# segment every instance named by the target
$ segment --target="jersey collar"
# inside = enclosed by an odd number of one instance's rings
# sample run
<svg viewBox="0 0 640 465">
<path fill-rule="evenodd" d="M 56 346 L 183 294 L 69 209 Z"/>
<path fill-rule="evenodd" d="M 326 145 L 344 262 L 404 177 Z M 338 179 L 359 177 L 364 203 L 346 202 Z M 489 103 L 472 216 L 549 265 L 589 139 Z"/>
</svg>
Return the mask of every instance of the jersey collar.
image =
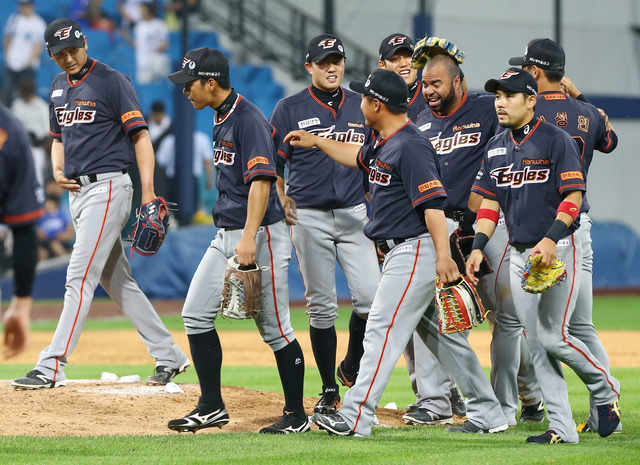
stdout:
<svg viewBox="0 0 640 465">
<path fill-rule="evenodd" d="M 221 124 L 231 115 L 242 98 L 242 96 L 233 90 L 227 99 L 216 109 L 214 117 L 214 124 Z"/>
<path fill-rule="evenodd" d="M 413 104 L 417 97 L 422 95 L 422 85 L 420 80 L 416 79 L 415 83 L 409 88 L 409 91 L 410 95 L 408 101 L 408 106 L 411 106 Z M 412 96 L 411 97 L 411 92 L 414 92 Z"/>
<path fill-rule="evenodd" d="M 72 75 L 67 74 L 67 79 L 70 86 L 74 87 L 80 84 L 90 73 L 95 66 L 96 60 L 88 58 L 86 63 L 80 71 L 72 76 Z"/>
<path fill-rule="evenodd" d="M 316 102 L 333 113 L 335 119 L 337 116 L 337 110 L 329 106 L 324 103 L 314 94 L 312 85 L 308 86 L 308 90 L 310 94 Z M 339 104 L 338 105 L 338 109 L 341 108 L 345 98 L 345 93 L 344 89 L 341 88 L 341 99 Z"/>
<path fill-rule="evenodd" d="M 515 145 L 516 146 L 516 150 L 519 150 L 519 147 L 527 141 L 529 137 L 533 134 L 540 124 L 540 119 L 534 116 L 535 124 L 534 124 L 532 129 L 527 133 L 523 140 L 519 143 L 517 142 L 513 136 L 513 130 L 509 131 L 511 139 Z M 518 129 L 518 131 L 522 130 L 525 127 L 531 124 L 531 123 L 526 124 L 528 125 L 523 126 L 523 128 Z"/>
<path fill-rule="evenodd" d="M 403 125 L 401 126 L 395 131 L 384 139 L 380 139 L 376 140 L 374 148 L 377 148 L 381 146 L 388 141 L 392 137 L 409 124 L 411 123 L 411 122 L 410 118 L 407 118 L 407 119 Z"/>
</svg>

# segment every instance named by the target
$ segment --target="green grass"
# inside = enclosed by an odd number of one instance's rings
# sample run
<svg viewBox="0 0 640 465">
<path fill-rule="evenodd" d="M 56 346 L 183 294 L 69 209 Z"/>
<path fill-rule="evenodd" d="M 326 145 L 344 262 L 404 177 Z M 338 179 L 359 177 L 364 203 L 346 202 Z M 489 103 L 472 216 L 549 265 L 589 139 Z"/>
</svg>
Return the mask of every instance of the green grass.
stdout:
<svg viewBox="0 0 640 465">
<path fill-rule="evenodd" d="M 254 433 L 206 435 L 172 435 L 160 437 L 105 436 L 88 438 L 80 437 L 0 437 L 0 464 L 176 464 L 208 464 L 212 463 L 276 465 L 291 464 L 454 464 L 545 464 L 550 463 L 583 465 L 596 464 L 635 464 L 640 462 L 640 369 L 614 368 L 613 373 L 622 383 L 623 433 L 604 439 L 592 434 L 580 435 L 580 445 L 537 446 L 524 444 L 526 437 L 546 431 L 547 422 L 533 425 L 525 424 L 499 435 L 454 435 L 439 427 L 419 427 L 395 429 L 375 428 L 370 438 L 350 438 L 332 437 L 323 432 L 281 437 L 263 436 Z M 640 308 L 640 297 L 597 297 L 594 306 L 594 321 L 597 329 L 640 329 L 637 314 Z M 222 366 L 222 384 L 276 392 L 281 392 L 280 382 L 275 367 L 248 367 Z M 153 366 L 91 366 L 70 364 L 65 370 L 70 379 L 99 378 L 102 371 L 145 376 L 152 372 Z M 401 408 L 414 401 L 405 368 L 396 368 L 380 402 L 381 407 L 393 401 Z M 574 417 L 578 423 L 588 416 L 588 398 L 585 386 L 573 372 L 565 370 Z M 122 319 L 88 320 L 86 330 L 132 328 L 129 322 Z M 307 369 L 305 377 L 305 397 L 317 397 L 320 380 L 316 369 Z M 0 379 L 11 379 L 32 370 L 32 365 L 6 365 L 0 365 Z M 251 329 L 255 327 L 252 321 L 217 320 L 219 330 Z M 307 317 L 302 310 L 292 312 L 293 327 L 299 331 L 308 329 Z M 180 383 L 197 383 L 194 370 L 189 370 L 175 380 Z M 178 316 L 162 318 L 171 329 L 182 329 L 182 323 Z M 348 312 L 343 310 L 335 325 L 339 329 L 348 329 Z M 37 322 L 36 330 L 53 330 L 57 322 Z M 0 415 L 11 415 L 10 406 L 3 406 Z"/>
</svg>

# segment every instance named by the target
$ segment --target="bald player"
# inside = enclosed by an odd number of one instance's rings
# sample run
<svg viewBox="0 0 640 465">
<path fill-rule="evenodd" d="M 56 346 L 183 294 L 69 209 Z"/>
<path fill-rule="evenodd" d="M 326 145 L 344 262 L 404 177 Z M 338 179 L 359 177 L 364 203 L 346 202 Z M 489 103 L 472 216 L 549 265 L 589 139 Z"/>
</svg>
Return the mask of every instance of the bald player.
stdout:
<svg viewBox="0 0 640 465">
<path fill-rule="evenodd" d="M 133 191 L 131 180 L 125 170 L 137 161 L 141 177 L 143 205 L 156 197 L 153 184 L 154 155 L 147 128 L 134 88 L 127 77 L 107 65 L 88 57 L 86 39 L 77 23 L 69 18 L 59 18 L 50 23 L 45 30 L 44 39 L 50 56 L 63 71 L 53 79 L 50 89 L 50 132 L 53 138 L 52 153 L 53 177 L 62 188 L 70 191 L 70 206 L 76 237 L 67 270 L 64 306 L 51 344 L 42 351 L 35 368 L 25 376 L 11 382 L 16 389 L 39 389 L 66 386 L 64 369 L 79 340 L 97 285 L 101 285 L 136 328 L 150 355 L 156 359 L 156 373 L 147 378 L 148 384 L 165 385 L 190 365 L 188 358 L 173 341 L 171 335 L 134 279 L 124 251 L 121 232 L 129 217 Z"/>
<path fill-rule="evenodd" d="M 509 129 L 491 139 L 487 145 L 482 167 L 475 180 L 472 190 L 483 197 L 478 214 L 478 223 L 471 254 L 466 265 L 467 275 L 477 284 L 476 273 L 482 258 L 482 252 L 496 228 L 502 208 L 509 233 L 510 255 L 510 282 L 517 317 L 523 326 L 548 413 L 549 428 L 545 433 L 527 438 L 527 443 L 542 444 L 575 443 L 579 441 L 569 402 L 561 362 L 571 367 L 587 386 L 596 403 L 599 419 L 599 434 L 604 437 L 613 433 L 620 421 L 619 388 L 601 364 L 581 341 L 568 333 L 567 324 L 575 308 L 582 264 L 582 246 L 580 236 L 575 233 L 579 225 L 579 212 L 585 187 L 577 146 L 566 132 L 535 117 L 537 84 L 533 76 L 520 68 L 509 68 L 499 78 L 487 81 L 484 89 L 495 94 L 495 105 L 500 125 Z M 528 256 L 542 255 L 542 266 L 549 266 L 556 257 L 566 263 L 567 280 L 538 295 L 526 293 L 521 287 L 522 273 Z"/>
<path fill-rule="evenodd" d="M 509 64 L 521 66 L 533 76 L 537 83 L 539 92 L 536 107 L 536 115 L 541 119 L 554 124 L 569 134 L 576 143 L 581 157 L 582 169 L 586 179 L 595 150 L 605 153 L 611 153 L 617 146 L 617 137 L 611 126 L 596 107 L 590 104 L 569 80 L 567 85 L 576 98 L 565 95 L 562 89 L 565 66 L 565 54 L 563 49 L 551 39 L 542 38 L 530 41 L 523 55 L 509 60 Z M 571 335 L 582 341 L 602 364 L 611 380 L 619 385 L 618 381 L 610 375 L 608 355 L 595 330 L 592 319 L 593 295 L 592 285 L 593 269 L 593 251 L 590 231 L 592 223 L 588 215 L 589 205 L 585 194 L 581 207 L 580 226 L 577 232 L 581 239 L 583 255 L 581 279 L 574 312 L 569 323 L 568 330 Z M 590 396 L 590 417 L 578 425 L 578 432 L 598 432 L 598 416 L 594 398 Z M 622 430 L 620 424 L 616 431 Z"/>
<path fill-rule="evenodd" d="M 377 139 L 360 149 L 351 145 L 325 139 L 301 130 L 290 132 L 284 139 L 295 146 L 317 147 L 345 166 L 362 170 L 369 178 L 371 217 L 364 231 L 385 255 L 381 280 L 367 324 L 361 368 L 354 386 L 348 391 L 338 414 L 315 413 L 312 419 L 319 427 L 337 435 L 369 436 L 371 432 L 375 409 L 396 364 L 416 326 L 421 337 L 458 381 L 463 394 L 469 398 L 468 420 L 460 426 L 449 427 L 449 431 L 460 433 L 497 433 L 507 430 L 507 423 L 476 356 L 463 333 L 439 335 L 437 311 L 427 305 L 434 297 L 436 273 L 445 283 L 457 280 L 460 274 L 450 255 L 446 222 L 442 210 L 445 193 L 439 180 L 433 148 L 407 117 L 407 86 L 399 75 L 389 70 L 377 69 L 363 82 L 352 82 L 350 88 L 362 94 L 361 106 L 367 125 L 378 133 Z"/>
</svg>

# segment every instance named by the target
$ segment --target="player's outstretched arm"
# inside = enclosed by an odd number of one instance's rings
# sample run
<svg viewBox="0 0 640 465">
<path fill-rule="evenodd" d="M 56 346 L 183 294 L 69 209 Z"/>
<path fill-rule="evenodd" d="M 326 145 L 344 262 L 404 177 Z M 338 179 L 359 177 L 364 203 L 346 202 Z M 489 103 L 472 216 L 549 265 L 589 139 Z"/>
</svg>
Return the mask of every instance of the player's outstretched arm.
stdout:
<svg viewBox="0 0 640 465">
<path fill-rule="evenodd" d="M 436 255 L 436 272 L 440 277 L 444 283 L 452 283 L 456 281 L 461 277 L 457 266 L 455 262 L 451 257 L 450 250 L 447 223 L 443 211 L 436 209 L 425 209 L 424 215 L 428 230 L 431 235 L 434 244 Z"/>
<path fill-rule="evenodd" d="M 134 145 L 136 160 L 140 174 L 141 186 L 141 204 L 145 204 L 153 201 L 156 197 L 154 190 L 154 182 L 153 182 L 155 163 L 155 157 L 149 135 L 147 130 L 143 129 L 135 133 L 131 138 Z"/>
<path fill-rule="evenodd" d="M 296 130 L 288 133 L 282 141 L 296 147 L 309 148 L 316 147 L 325 153 L 335 161 L 350 168 L 358 169 L 357 158 L 361 146 L 357 145 L 340 142 L 320 137 L 303 130 Z"/>
</svg>

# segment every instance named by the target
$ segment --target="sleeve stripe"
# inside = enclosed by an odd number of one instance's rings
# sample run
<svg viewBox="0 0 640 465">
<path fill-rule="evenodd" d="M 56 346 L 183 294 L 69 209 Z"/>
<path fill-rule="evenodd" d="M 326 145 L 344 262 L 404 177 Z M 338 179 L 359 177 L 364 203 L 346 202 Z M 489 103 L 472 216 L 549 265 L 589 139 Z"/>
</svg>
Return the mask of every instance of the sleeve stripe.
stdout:
<svg viewBox="0 0 640 465">
<path fill-rule="evenodd" d="M 433 192 L 422 197 L 421 197 L 413 202 L 412 201 L 412 206 L 414 206 L 424 200 L 434 196 L 437 195 L 442 195 L 442 194 L 446 195 L 445 191 L 443 190 L 440 190 Z"/>
<path fill-rule="evenodd" d="M 494 198 L 496 197 L 496 194 L 480 187 L 474 184 L 472 187 L 472 190 L 476 190 L 487 196 Z"/>
<path fill-rule="evenodd" d="M 61 133 L 59 134 L 55 133 L 50 130 L 49 132 L 52 137 L 61 138 L 62 134 Z"/>
<path fill-rule="evenodd" d="M 362 152 L 362 148 L 361 148 L 358 153 L 357 157 L 356 158 L 357 163 L 365 170 L 368 172 L 369 170 L 368 166 L 365 166 L 362 162 L 361 156 L 363 151 Z"/>
<path fill-rule="evenodd" d="M 144 121 L 137 121 L 139 122 L 134 122 L 126 126 L 125 129 L 128 132 L 131 127 L 142 124 L 145 125 L 146 125 L 146 122 Z"/>
<path fill-rule="evenodd" d="M 277 150 L 278 154 L 279 154 L 286 159 L 288 159 L 287 153 L 286 155 L 283 151 L 280 150 Z"/>
<path fill-rule="evenodd" d="M 250 178 L 259 173 L 269 174 L 272 175 L 277 176 L 277 174 L 275 171 L 262 169 L 258 169 L 258 170 L 253 171 L 246 176 L 245 175 L 244 181 L 246 181 Z"/>
<path fill-rule="evenodd" d="M 1 218 L 3 223 L 21 223 L 37 219 L 41 217 L 44 213 L 44 209 L 41 209 L 31 212 L 18 215 L 6 215 Z"/>
<path fill-rule="evenodd" d="M 566 185 L 562 186 L 559 188 L 559 192 L 561 192 L 567 189 L 583 191 L 587 190 L 586 189 L 584 184 L 569 184 L 571 185 Z"/>
</svg>

